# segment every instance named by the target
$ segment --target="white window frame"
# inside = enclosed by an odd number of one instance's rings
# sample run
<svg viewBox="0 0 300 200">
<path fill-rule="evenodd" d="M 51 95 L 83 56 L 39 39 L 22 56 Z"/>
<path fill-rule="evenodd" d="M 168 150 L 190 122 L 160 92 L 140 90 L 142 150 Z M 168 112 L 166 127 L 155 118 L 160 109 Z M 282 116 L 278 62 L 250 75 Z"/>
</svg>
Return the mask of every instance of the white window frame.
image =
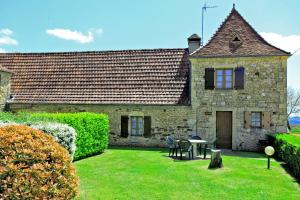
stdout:
<svg viewBox="0 0 300 200">
<path fill-rule="evenodd" d="M 234 82 L 233 75 L 234 77 L 234 72 L 233 68 L 215 68 L 215 88 L 220 90 L 224 89 L 222 90 L 229 90 L 233 89 L 233 84 L 234 86 L 233 80 Z M 227 83 L 229 82 L 228 78 L 230 78 L 230 85 L 231 86 L 227 87 Z M 227 75 L 226 72 L 227 71 L 231 71 L 231 75 Z M 222 78 L 221 82 L 219 80 L 218 82 L 218 77 L 220 77 Z M 217 73 L 220 71 L 223 73 L 221 75 Z M 220 84 L 222 85 L 218 85 L 218 83 L 222 83 Z"/>
<path fill-rule="evenodd" d="M 262 128 L 262 112 L 251 112 L 251 127 L 254 128 Z M 258 117 L 259 115 L 259 119 Z"/>
<path fill-rule="evenodd" d="M 143 136 L 144 132 L 144 120 L 143 116 L 130 116 L 130 132 L 131 136 Z"/>
</svg>

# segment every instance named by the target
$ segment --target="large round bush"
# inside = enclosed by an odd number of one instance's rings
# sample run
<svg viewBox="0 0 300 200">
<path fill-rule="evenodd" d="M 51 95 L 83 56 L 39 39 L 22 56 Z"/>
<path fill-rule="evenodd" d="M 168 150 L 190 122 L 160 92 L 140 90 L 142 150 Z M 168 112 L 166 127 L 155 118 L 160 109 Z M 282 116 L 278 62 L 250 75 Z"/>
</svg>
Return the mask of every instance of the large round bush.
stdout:
<svg viewBox="0 0 300 200">
<path fill-rule="evenodd" d="M 71 159 L 67 151 L 50 136 L 38 130 L 22 125 L 12 125 L 8 126 L 0 127 L 0 199 L 73 199 L 77 193 L 78 180 L 76 176 L 74 167 L 72 166 Z"/>
</svg>

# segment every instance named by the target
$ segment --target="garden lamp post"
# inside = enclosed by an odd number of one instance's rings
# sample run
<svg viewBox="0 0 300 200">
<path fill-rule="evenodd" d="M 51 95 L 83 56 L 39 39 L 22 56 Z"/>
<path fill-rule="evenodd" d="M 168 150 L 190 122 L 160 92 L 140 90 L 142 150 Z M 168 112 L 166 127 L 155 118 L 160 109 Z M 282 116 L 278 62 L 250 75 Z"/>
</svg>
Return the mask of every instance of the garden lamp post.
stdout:
<svg viewBox="0 0 300 200">
<path fill-rule="evenodd" d="M 264 151 L 265 151 L 266 156 L 267 154 L 268 160 L 268 169 L 270 169 L 270 158 L 275 152 L 274 148 L 271 146 L 267 146 Z"/>
</svg>

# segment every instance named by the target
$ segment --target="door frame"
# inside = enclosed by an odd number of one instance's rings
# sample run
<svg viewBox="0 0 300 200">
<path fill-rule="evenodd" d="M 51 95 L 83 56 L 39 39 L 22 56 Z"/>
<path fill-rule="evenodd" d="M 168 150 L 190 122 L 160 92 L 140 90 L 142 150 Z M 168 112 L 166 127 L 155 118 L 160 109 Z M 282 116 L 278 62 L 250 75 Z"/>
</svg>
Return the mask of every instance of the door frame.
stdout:
<svg viewBox="0 0 300 200">
<path fill-rule="evenodd" d="M 217 127 L 216 126 L 217 122 L 216 124 L 217 117 L 216 115 L 217 111 L 222 112 L 222 111 L 227 112 L 225 111 L 232 112 L 232 145 L 231 149 L 233 150 L 237 150 L 238 149 L 238 145 L 236 141 L 237 141 L 238 137 L 237 136 L 237 108 L 223 107 L 215 107 L 211 110 L 213 111 L 212 113 L 214 122 L 212 128 L 213 132 L 213 136 L 215 139 L 217 135 L 216 130 Z"/>
</svg>

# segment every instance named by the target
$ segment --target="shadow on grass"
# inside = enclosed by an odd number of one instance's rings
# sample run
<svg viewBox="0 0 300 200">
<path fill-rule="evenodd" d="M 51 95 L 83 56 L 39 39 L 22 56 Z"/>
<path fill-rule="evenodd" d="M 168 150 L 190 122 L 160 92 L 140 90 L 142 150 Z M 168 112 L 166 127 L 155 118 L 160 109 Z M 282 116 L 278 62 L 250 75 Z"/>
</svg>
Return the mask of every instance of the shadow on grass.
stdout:
<svg viewBox="0 0 300 200">
<path fill-rule="evenodd" d="M 168 153 L 168 148 L 151 147 L 144 147 L 128 146 L 110 146 L 109 145 L 108 150 L 110 149 L 119 150 L 127 150 L 131 151 L 133 150 L 148 151 L 157 151 L 161 153 Z"/>
<path fill-rule="evenodd" d="M 162 157 L 171 159 L 175 162 L 181 162 L 194 161 L 198 161 L 203 160 L 201 161 L 210 160 L 210 154 L 207 154 L 205 159 L 203 158 L 203 154 L 194 158 L 195 159 L 190 159 L 188 158 L 184 155 L 183 155 L 181 160 L 180 154 L 177 154 L 177 157 L 176 155 L 172 156 L 169 156 L 168 152 L 164 155 L 162 155 Z"/>
<path fill-rule="evenodd" d="M 286 173 L 291 174 L 289 175 L 293 177 L 295 182 L 297 182 L 300 186 L 300 178 L 295 176 L 292 172 L 287 163 L 282 163 L 280 164 L 285 171 Z"/>
<path fill-rule="evenodd" d="M 169 157 L 169 150 L 168 148 L 150 147 L 145 147 L 127 146 L 109 146 L 108 150 L 109 149 L 119 150 L 130 151 L 134 150 L 143 151 L 156 151 L 160 153 L 165 153 L 164 157 L 168 158 L 172 158 L 175 162 L 182 161 L 189 161 L 189 160 L 190 159 L 186 159 L 184 155 L 183 158 L 185 159 L 181 160 L 180 159 L 180 154 L 178 154 L 177 159 L 174 155 L 174 157 Z M 261 153 L 254 152 L 240 151 L 235 151 L 227 149 L 221 149 L 222 152 L 220 153 L 224 156 L 228 156 L 246 158 L 265 158 L 265 155 Z M 198 157 L 195 159 L 191 159 L 190 161 L 197 160 L 203 160 L 203 152 L 200 159 L 200 157 Z M 205 160 L 210 159 L 210 151 L 208 150 L 206 155 L 207 155 Z"/>
<path fill-rule="evenodd" d="M 221 153 L 222 155 L 227 156 L 237 157 L 246 158 L 265 158 L 265 155 L 262 153 L 257 152 L 241 151 L 237 151 L 225 149 L 221 149 L 222 152 Z"/>
</svg>

